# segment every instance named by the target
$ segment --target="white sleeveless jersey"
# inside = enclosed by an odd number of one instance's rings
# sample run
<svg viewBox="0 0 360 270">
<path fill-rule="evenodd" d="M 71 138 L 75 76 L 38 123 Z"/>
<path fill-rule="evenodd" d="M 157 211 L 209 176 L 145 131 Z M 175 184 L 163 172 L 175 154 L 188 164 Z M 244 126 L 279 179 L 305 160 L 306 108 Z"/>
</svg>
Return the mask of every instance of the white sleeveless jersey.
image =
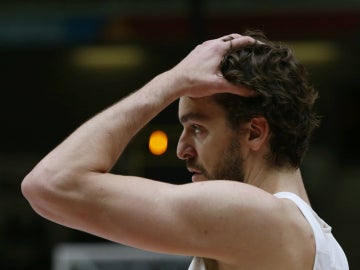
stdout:
<svg viewBox="0 0 360 270">
<path fill-rule="evenodd" d="M 199 257 L 194 257 L 188 269 L 189 270 L 206 270 L 205 264 L 203 259 Z"/>
<path fill-rule="evenodd" d="M 314 262 L 313 270 L 349 270 L 348 262 L 344 253 L 342 249 L 331 233 L 331 227 L 322 220 L 313 210 L 308 204 L 295 194 L 288 192 L 280 192 L 273 195 L 279 198 L 284 198 L 289 199 L 295 203 L 306 219 L 312 228 L 314 235 L 316 247 L 315 261 Z M 204 260 L 201 258 L 195 257 L 189 266 L 188 270 L 206 270 Z"/>
<path fill-rule="evenodd" d="M 321 219 L 306 202 L 301 199 L 300 197 L 293 193 L 287 192 L 282 192 L 274 194 L 277 198 L 284 198 L 289 199 L 295 203 L 306 219 L 312 228 L 314 235 L 315 240 L 316 250 L 314 265 L 313 270 L 348 270 L 349 268 L 347 260 L 345 255 L 342 249 L 331 233 L 332 228 Z"/>
</svg>

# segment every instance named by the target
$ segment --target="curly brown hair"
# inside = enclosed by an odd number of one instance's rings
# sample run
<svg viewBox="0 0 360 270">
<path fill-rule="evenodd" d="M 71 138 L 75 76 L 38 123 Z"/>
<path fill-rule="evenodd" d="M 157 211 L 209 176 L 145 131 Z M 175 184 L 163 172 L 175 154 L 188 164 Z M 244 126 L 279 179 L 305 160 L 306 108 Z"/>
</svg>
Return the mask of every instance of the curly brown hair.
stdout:
<svg viewBox="0 0 360 270">
<path fill-rule="evenodd" d="M 264 34 L 258 31 L 247 31 L 244 35 L 252 36 L 259 41 L 255 45 L 232 52 L 224 58 L 220 68 L 224 77 L 235 85 L 244 86 L 256 92 L 257 97 L 246 98 L 230 94 L 218 94 L 214 96 L 216 102 L 226 110 L 229 122 L 233 128 L 239 127 L 241 123 L 257 116 L 262 116 L 267 119 L 271 133 L 269 141 L 270 153 L 267 157 L 273 166 L 282 167 L 299 167 L 308 148 L 311 135 L 315 127 L 319 126 L 319 117 L 313 112 L 313 105 L 318 96 L 317 92 L 308 80 L 308 75 L 305 69 L 294 57 L 291 49 L 285 45 L 267 40 Z"/>
</svg>

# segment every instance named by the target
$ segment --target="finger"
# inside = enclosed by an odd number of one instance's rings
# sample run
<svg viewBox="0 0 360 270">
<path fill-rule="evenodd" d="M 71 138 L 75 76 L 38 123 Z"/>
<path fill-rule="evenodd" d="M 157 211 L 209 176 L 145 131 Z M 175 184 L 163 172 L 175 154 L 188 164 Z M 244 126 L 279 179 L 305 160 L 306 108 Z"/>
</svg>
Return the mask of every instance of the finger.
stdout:
<svg viewBox="0 0 360 270">
<path fill-rule="evenodd" d="M 261 44 L 259 45 L 265 45 L 265 43 L 258 40 L 255 40 L 255 44 L 257 45 Z"/>
<path fill-rule="evenodd" d="M 239 34 L 233 33 L 235 34 L 231 34 L 218 38 L 217 40 L 221 42 L 223 44 L 223 48 L 229 53 L 230 53 L 244 47 L 250 46 L 256 44 L 257 41 L 253 38 L 249 36 L 243 36 Z"/>
<path fill-rule="evenodd" d="M 253 38 L 249 36 L 242 36 L 229 40 L 230 45 L 227 46 L 231 48 L 231 52 L 233 50 L 235 50 L 249 46 L 254 45 L 256 42 L 257 41 Z"/>
<path fill-rule="evenodd" d="M 223 92 L 228 93 L 229 93 L 245 97 L 255 97 L 258 95 L 257 92 L 244 86 L 239 85 L 235 85 L 228 81 L 223 77 L 221 77 L 219 78 L 225 80 L 222 82 L 223 88 Z"/>
<path fill-rule="evenodd" d="M 219 38 L 217 39 L 222 41 L 225 42 L 226 42 L 236 38 L 241 37 L 241 35 L 236 33 L 232 33 L 234 34 L 230 34 Z"/>
</svg>

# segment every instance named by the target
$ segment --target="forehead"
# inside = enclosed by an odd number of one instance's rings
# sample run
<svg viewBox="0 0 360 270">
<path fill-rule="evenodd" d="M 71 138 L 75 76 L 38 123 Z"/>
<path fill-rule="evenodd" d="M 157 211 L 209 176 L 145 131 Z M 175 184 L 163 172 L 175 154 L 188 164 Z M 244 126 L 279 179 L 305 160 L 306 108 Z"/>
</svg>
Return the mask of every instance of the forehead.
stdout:
<svg viewBox="0 0 360 270">
<path fill-rule="evenodd" d="M 208 121 L 220 118 L 225 119 L 225 113 L 224 109 L 215 102 L 213 98 L 210 97 L 198 98 L 181 97 L 179 101 L 179 105 L 178 114 L 180 122 L 184 123 L 190 118 L 196 118 L 199 120 L 208 120 Z"/>
</svg>

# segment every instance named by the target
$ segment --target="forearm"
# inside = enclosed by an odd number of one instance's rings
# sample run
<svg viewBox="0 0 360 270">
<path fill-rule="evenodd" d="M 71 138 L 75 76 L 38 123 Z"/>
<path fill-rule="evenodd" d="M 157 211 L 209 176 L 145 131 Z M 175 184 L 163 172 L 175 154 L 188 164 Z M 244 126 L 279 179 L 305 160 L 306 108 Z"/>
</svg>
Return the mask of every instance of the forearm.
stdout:
<svg viewBox="0 0 360 270">
<path fill-rule="evenodd" d="M 66 174 L 74 174 L 92 172 L 105 172 L 109 171 L 133 136 L 145 125 L 162 110 L 171 103 L 178 98 L 178 91 L 176 91 L 176 83 L 173 78 L 167 72 L 156 77 L 142 88 L 97 115 L 82 125 L 56 148 L 43 159 L 34 170 L 45 170 L 53 174 L 57 173 Z"/>
<path fill-rule="evenodd" d="M 108 172 L 130 140 L 139 130 L 163 109 L 179 97 L 185 95 L 193 97 L 202 97 L 223 92 L 240 94 L 245 96 L 250 93 L 246 90 L 233 85 L 220 76 L 219 64 L 229 49 L 229 43 L 225 42 L 223 37 L 198 46 L 185 58 L 171 70 L 156 77 L 141 89 L 98 115 L 83 125 L 47 156 L 43 160 L 37 168 L 44 166 L 49 169 L 62 170 L 74 172 Z M 231 45 L 235 48 L 249 45 L 255 42 L 251 38 L 234 35 L 238 38 L 232 39 Z"/>
<path fill-rule="evenodd" d="M 156 77 L 142 88 L 89 120 L 80 127 L 42 160 L 25 178 L 22 184 L 22 192 L 38 213 L 53 221 L 111 239 L 153 247 L 158 247 L 157 239 L 153 238 L 151 232 L 161 224 L 177 224 L 181 215 L 173 214 L 173 210 L 179 208 L 173 203 L 180 200 L 174 200 L 175 186 L 130 176 L 121 176 L 108 173 L 134 135 L 162 110 L 181 96 L 196 98 L 206 97 L 218 93 L 233 93 L 246 96 L 252 93 L 247 90 L 230 84 L 220 75 L 219 64 L 224 56 L 232 46 L 237 47 L 248 45 L 251 39 L 239 36 L 230 43 L 221 38 L 204 43 L 198 46 L 182 61 L 172 69 Z M 149 230 L 143 228 L 142 223 L 155 220 Z M 157 218 L 152 217 L 154 211 Z M 161 236 L 163 230 L 159 230 Z"/>
</svg>

